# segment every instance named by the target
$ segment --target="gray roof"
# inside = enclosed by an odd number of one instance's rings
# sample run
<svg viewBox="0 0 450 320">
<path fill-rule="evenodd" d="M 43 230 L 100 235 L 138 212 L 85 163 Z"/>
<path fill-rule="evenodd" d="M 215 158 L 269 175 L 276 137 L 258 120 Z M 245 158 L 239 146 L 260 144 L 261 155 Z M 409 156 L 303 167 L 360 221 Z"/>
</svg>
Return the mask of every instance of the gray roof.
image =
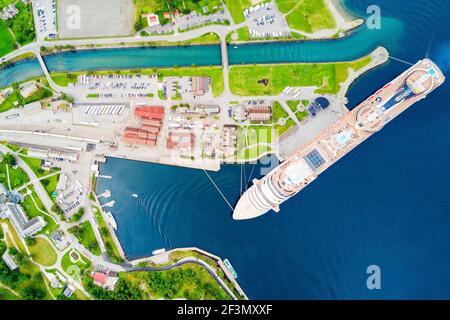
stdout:
<svg viewBox="0 0 450 320">
<path fill-rule="evenodd" d="M 13 259 L 9 254 L 7 250 L 3 255 L 2 258 L 3 260 L 10 270 L 14 270 L 18 269 L 18 267 L 16 263 L 15 263 Z"/>
</svg>

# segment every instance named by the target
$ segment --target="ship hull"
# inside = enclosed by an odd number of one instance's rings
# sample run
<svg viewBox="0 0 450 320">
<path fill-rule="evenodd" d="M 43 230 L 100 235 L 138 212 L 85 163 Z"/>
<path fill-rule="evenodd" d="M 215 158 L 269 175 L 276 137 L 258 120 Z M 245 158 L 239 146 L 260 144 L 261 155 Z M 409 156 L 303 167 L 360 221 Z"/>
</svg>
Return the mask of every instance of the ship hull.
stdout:
<svg viewBox="0 0 450 320">
<path fill-rule="evenodd" d="M 323 172 L 369 137 L 383 128 L 385 124 L 389 122 L 412 105 L 421 100 L 438 87 L 445 81 L 445 77 L 439 68 L 429 59 L 420 61 L 379 90 L 337 121 L 295 152 L 292 156 L 260 180 L 256 180 L 251 188 L 244 193 L 238 202 L 233 214 L 235 220 L 253 219 L 262 215 L 273 209 L 278 212 L 280 204 L 299 192 L 313 181 Z"/>
</svg>

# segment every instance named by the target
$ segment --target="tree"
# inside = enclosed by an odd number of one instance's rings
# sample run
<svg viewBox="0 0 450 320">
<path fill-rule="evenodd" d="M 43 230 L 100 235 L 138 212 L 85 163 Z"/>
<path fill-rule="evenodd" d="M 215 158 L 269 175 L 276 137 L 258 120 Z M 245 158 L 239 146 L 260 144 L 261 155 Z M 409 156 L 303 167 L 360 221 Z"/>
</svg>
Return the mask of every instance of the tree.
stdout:
<svg viewBox="0 0 450 320">
<path fill-rule="evenodd" d="M 26 244 L 29 246 L 34 246 L 36 243 L 36 239 L 32 237 L 28 237 L 27 239 L 26 237 Z"/>
<path fill-rule="evenodd" d="M 12 166 L 16 165 L 16 161 L 14 156 L 12 154 L 8 153 L 3 155 L 3 160 L 7 165 Z"/>
</svg>

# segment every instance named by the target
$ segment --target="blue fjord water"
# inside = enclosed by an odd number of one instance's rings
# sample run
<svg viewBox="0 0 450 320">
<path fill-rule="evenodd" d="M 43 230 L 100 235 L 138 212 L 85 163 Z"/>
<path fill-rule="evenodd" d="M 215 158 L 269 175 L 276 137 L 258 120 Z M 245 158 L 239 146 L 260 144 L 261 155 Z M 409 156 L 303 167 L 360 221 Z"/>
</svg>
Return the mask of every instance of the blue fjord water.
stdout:
<svg viewBox="0 0 450 320">
<path fill-rule="evenodd" d="M 119 224 L 118 235 L 129 259 L 150 254 L 153 249 L 197 246 L 230 260 L 239 275 L 239 282 L 250 298 L 298 299 L 399 298 L 450 298 L 450 180 L 450 120 L 449 81 L 426 99 L 411 108 L 332 167 L 310 186 L 284 204 L 280 214 L 269 213 L 258 219 L 240 222 L 232 221 L 230 210 L 202 171 L 110 158 L 101 168 L 102 174 L 114 176 L 112 180 L 99 179 L 97 193 L 110 188 L 117 203 L 112 210 Z M 414 63 L 428 52 L 448 76 L 450 69 L 450 12 L 447 0 L 424 1 L 355 0 L 345 2 L 345 6 L 357 16 L 366 16 L 366 7 L 375 4 L 380 6 L 382 15 L 382 30 L 372 30 L 362 27 L 343 40 L 249 45 L 230 48 L 230 63 L 270 63 L 293 61 L 315 62 L 352 59 L 368 53 L 378 46 L 385 46 L 393 56 Z M 117 51 L 106 50 L 77 53 L 66 53 L 46 58 L 51 70 L 76 70 L 183 65 L 220 64 L 220 53 L 213 47 L 197 47 L 198 52 L 189 55 L 177 54 L 179 60 L 170 60 L 171 52 L 182 52 L 187 48 L 171 48 L 161 57 L 159 49 L 129 49 Z M 391 62 L 365 75 L 353 84 L 348 94 L 350 109 L 408 67 L 396 61 Z M 210 174 L 227 198 L 235 203 L 239 197 L 240 166 L 223 166 L 220 172 Z M 366 286 L 366 268 L 373 264 L 379 265 L 382 273 L 382 290 L 369 291 Z M 20 63 L 20 72 L 14 72 L 15 65 L 9 68 L 8 81 L 27 78 L 33 69 L 22 66 L 33 61 Z M 259 176 L 261 166 L 257 165 L 254 176 Z M 252 170 L 252 165 L 246 165 L 246 175 Z M 0 86 L 5 79 L 1 73 Z"/>
</svg>

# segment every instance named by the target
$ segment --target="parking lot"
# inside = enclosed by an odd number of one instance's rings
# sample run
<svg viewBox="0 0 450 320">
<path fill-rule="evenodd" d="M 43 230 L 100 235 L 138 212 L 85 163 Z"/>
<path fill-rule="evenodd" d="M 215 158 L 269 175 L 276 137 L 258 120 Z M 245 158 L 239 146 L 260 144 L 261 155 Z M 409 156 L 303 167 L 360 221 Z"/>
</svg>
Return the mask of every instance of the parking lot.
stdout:
<svg viewBox="0 0 450 320">
<path fill-rule="evenodd" d="M 152 95 L 155 96 L 157 93 L 157 87 L 158 81 L 156 76 L 152 75 L 106 75 L 102 76 L 96 75 L 80 75 L 76 84 L 72 86 L 76 87 L 80 95 L 85 97 L 88 95 L 98 95 L 98 98 L 147 98 Z"/>
<path fill-rule="evenodd" d="M 279 37 L 285 37 L 290 35 L 290 32 L 285 30 L 288 30 L 288 26 L 283 16 L 275 6 L 273 6 L 269 3 L 264 3 L 245 10 L 244 14 L 248 22 L 249 31 L 251 38 L 266 38 L 270 37 L 274 38 Z"/>
<path fill-rule="evenodd" d="M 77 104 L 72 108 L 73 124 L 79 125 L 100 127 L 110 129 L 112 133 L 115 130 L 119 130 L 118 127 L 121 122 L 125 123 L 130 113 L 129 106 L 122 104 L 115 104 L 93 103 L 91 104 Z"/>
<path fill-rule="evenodd" d="M 57 35 L 57 30 L 56 23 L 57 15 L 56 0 L 38 0 L 33 2 L 33 12 L 36 29 L 37 37 L 40 39 L 51 38 L 55 38 Z"/>
<path fill-rule="evenodd" d="M 162 84 L 162 89 L 168 100 L 173 99 L 180 98 L 191 101 L 196 99 L 192 91 L 192 77 L 165 77 Z M 213 99 L 212 91 L 210 90 L 200 97 L 203 99 Z"/>
<path fill-rule="evenodd" d="M 89 1 L 85 0 L 58 0 L 58 23 L 59 33 L 61 38 L 105 37 L 114 36 L 124 36 L 132 34 L 133 28 L 133 8 L 132 1 L 126 0 L 93 0 Z"/>
<path fill-rule="evenodd" d="M 198 27 L 202 25 L 214 23 L 225 23 L 225 20 L 227 20 L 227 16 L 224 11 L 219 11 L 209 15 L 201 15 L 195 12 L 186 15 L 180 16 L 175 19 L 176 24 L 180 31 L 187 30 Z"/>
</svg>

